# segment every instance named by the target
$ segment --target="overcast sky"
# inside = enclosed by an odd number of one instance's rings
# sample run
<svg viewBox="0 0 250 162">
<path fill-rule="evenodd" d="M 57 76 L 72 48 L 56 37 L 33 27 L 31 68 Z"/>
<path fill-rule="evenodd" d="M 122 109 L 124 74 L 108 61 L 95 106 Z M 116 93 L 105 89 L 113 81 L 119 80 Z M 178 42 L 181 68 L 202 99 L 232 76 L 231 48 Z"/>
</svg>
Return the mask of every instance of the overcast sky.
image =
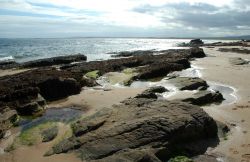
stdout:
<svg viewBox="0 0 250 162">
<path fill-rule="evenodd" d="M 244 35 L 250 35 L 250 0 L 0 0 L 0 37 L 89 37 L 105 36 L 114 37 L 188 37 L 221 36 Z"/>
</svg>

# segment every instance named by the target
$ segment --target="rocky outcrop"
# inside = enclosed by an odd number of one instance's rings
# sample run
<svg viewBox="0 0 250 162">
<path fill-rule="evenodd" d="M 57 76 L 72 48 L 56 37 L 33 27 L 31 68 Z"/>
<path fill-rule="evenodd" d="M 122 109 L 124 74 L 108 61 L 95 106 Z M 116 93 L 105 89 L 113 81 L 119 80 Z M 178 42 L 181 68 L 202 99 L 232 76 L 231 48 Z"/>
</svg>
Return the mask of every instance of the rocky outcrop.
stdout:
<svg viewBox="0 0 250 162">
<path fill-rule="evenodd" d="M 235 58 L 230 58 L 229 60 L 231 64 L 236 65 L 242 65 L 249 64 L 249 61 L 247 61 L 243 59 L 238 57 L 233 57 Z"/>
<path fill-rule="evenodd" d="M 46 100 L 57 100 L 71 95 L 80 93 L 81 89 L 81 87 L 80 85 L 75 79 L 71 78 L 62 78 L 58 77 L 60 78 L 50 78 L 44 81 L 39 83 L 37 86 L 39 87 L 41 95 L 45 97 Z"/>
<path fill-rule="evenodd" d="M 193 47 L 189 49 L 176 49 L 162 50 L 158 51 L 152 50 L 148 50 L 130 51 L 126 51 L 110 53 L 108 54 L 115 54 L 111 56 L 114 57 L 127 57 L 138 56 L 136 57 L 145 56 L 162 55 L 166 55 L 171 56 L 175 55 L 177 57 L 182 56 L 184 58 L 194 58 L 198 56 L 198 58 L 204 57 L 206 56 L 202 49 L 197 47 Z"/>
<path fill-rule="evenodd" d="M 188 68 L 183 65 L 184 64 L 172 63 L 167 64 L 163 62 L 158 62 L 160 63 L 150 64 L 152 65 L 142 67 L 138 69 L 139 74 L 133 77 L 135 78 L 132 79 L 137 80 L 142 80 L 155 78 L 159 77 L 163 77 L 170 73 L 171 72 L 176 71 L 180 71 L 186 68 Z"/>
<path fill-rule="evenodd" d="M 191 40 L 190 41 L 190 42 L 186 43 L 184 42 L 177 45 L 180 47 L 198 47 L 204 45 L 204 42 L 200 39 L 193 39 Z"/>
<path fill-rule="evenodd" d="M 138 50 L 136 51 L 129 51 L 115 52 L 109 53 L 107 54 L 112 54 L 111 58 L 112 57 L 129 57 L 133 56 L 148 55 L 154 55 L 152 54 L 156 51 L 150 50 Z"/>
<path fill-rule="evenodd" d="M 204 42 L 200 39 L 194 39 L 192 40 L 188 43 L 192 46 L 200 46 L 204 44 Z"/>
<path fill-rule="evenodd" d="M 0 113 L 0 138 L 3 138 L 5 134 L 5 132 L 9 129 L 14 125 L 15 125 L 18 120 L 18 116 L 16 111 L 15 110 L 11 110 L 7 107 L 6 107 L 4 112 Z"/>
<path fill-rule="evenodd" d="M 195 93 L 192 97 L 181 100 L 184 102 L 187 102 L 191 104 L 198 105 L 204 105 L 214 103 L 219 103 L 223 101 L 224 99 L 221 93 L 217 91 L 218 92 L 204 91 L 200 91 L 196 93 Z"/>
<path fill-rule="evenodd" d="M 61 98 L 66 97 L 70 95 L 79 93 L 81 89 L 80 85 L 76 79 L 80 78 L 80 76 L 74 74 L 69 72 L 63 71 L 59 71 L 55 69 L 51 68 L 47 68 L 45 69 L 41 68 L 41 69 L 32 70 L 17 74 L 9 76 L 5 76 L 0 78 L 0 107 L 7 106 L 12 109 L 17 110 L 20 115 L 31 115 L 40 114 L 44 109 L 46 103 L 44 99 L 48 100 L 52 100 Z M 70 79 L 72 78 L 77 78 L 75 79 Z"/>
<path fill-rule="evenodd" d="M 206 57 L 206 55 L 203 50 L 202 48 L 191 48 L 191 57 L 194 58 L 201 58 Z"/>
<path fill-rule="evenodd" d="M 202 46 L 210 47 L 211 46 L 239 46 L 248 47 L 250 46 L 246 43 L 248 42 L 242 41 L 236 41 L 234 42 L 218 42 L 210 43 L 206 43 Z"/>
<path fill-rule="evenodd" d="M 183 90 L 195 90 L 200 89 L 198 90 L 203 90 L 207 89 L 208 85 L 205 81 L 199 78 L 195 78 L 183 77 L 177 77 L 169 79 L 170 83 L 174 84 L 178 89 Z"/>
<path fill-rule="evenodd" d="M 68 64 L 73 62 L 77 62 L 86 61 L 87 59 L 87 57 L 86 56 L 81 54 L 76 54 L 78 55 L 62 56 L 61 56 L 50 58 L 41 59 L 33 61 L 26 62 L 20 65 L 22 66 L 20 67 L 27 68 L 39 67 L 48 66 L 64 64 Z"/>
<path fill-rule="evenodd" d="M 223 52 L 230 52 L 235 53 L 246 54 L 250 54 L 250 50 L 249 49 L 235 48 L 219 48 L 218 51 Z"/>
<path fill-rule="evenodd" d="M 217 137 L 217 126 L 213 119 L 208 116 L 203 110 L 196 106 L 181 102 L 159 101 L 160 100 L 141 98 L 133 98 L 126 101 L 119 105 L 114 105 L 111 109 L 107 108 L 90 116 L 76 122 L 72 125 L 74 136 L 64 140 L 54 146 L 46 155 L 57 154 L 72 151 L 76 151 L 79 153 L 82 160 L 91 161 L 110 161 L 110 162 L 119 160 L 130 161 L 143 161 L 147 160 L 160 161 L 166 161 L 175 154 L 176 150 L 188 153 L 190 156 L 199 153 L 192 151 L 192 147 L 188 147 L 189 142 L 195 143 L 197 141 L 204 140 Z M 204 148 L 199 149 L 200 153 L 206 150 L 207 145 L 203 144 Z"/>
</svg>

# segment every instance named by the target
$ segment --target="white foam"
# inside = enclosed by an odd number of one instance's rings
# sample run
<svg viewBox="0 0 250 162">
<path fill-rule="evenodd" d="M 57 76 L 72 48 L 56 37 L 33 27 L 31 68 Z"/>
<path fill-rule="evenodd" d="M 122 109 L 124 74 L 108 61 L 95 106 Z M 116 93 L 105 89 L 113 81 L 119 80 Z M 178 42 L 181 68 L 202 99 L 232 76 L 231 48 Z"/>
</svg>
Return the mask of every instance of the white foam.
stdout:
<svg viewBox="0 0 250 162">
<path fill-rule="evenodd" d="M 13 56 L 6 56 L 8 57 L 4 57 L 0 58 L 0 62 L 3 62 L 10 61 L 14 60 Z"/>
</svg>

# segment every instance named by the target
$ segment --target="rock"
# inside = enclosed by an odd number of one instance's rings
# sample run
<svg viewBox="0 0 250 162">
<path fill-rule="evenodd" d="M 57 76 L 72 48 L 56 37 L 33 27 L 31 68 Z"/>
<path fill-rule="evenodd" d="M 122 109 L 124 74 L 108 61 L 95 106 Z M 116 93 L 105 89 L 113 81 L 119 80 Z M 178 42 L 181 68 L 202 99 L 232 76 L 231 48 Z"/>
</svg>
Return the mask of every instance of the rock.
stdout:
<svg viewBox="0 0 250 162">
<path fill-rule="evenodd" d="M 211 138 L 216 139 L 217 133 L 217 127 L 215 121 L 211 118 L 200 108 L 196 106 L 181 102 L 173 102 L 161 100 L 162 101 L 156 100 L 138 98 L 134 98 L 129 102 L 118 105 L 114 105 L 111 109 L 106 109 L 101 113 L 97 112 L 97 113 L 76 122 L 76 127 L 80 127 L 83 131 L 79 134 L 79 131 L 74 131 L 75 135 L 68 139 L 66 139 L 53 146 L 47 155 L 63 153 L 70 151 L 75 151 L 79 153 L 82 160 L 85 161 L 117 161 L 118 159 L 126 161 L 142 161 L 146 160 L 153 161 L 163 161 L 164 158 L 168 159 L 178 150 L 182 152 L 185 152 L 183 145 L 188 145 L 189 142 L 195 143 L 197 141 L 210 139 Z M 88 123 L 103 123 L 94 129 L 88 129 Z M 206 151 L 208 145 L 200 145 L 204 147 L 200 152 Z M 192 152 L 187 153 L 192 154 Z"/>
<path fill-rule="evenodd" d="M 96 80 L 92 78 L 90 78 L 83 76 L 81 80 L 80 79 L 80 83 L 81 87 L 87 86 L 85 87 L 92 87 L 100 85 L 96 82 Z"/>
<path fill-rule="evenodd" d="M 68 64 L 73 62 L 86 61 L 87 59 L 87 57 L 86 56 L 81 54 L 76 54 L 78 55 L 62 56 L 55 57 L 49 58 L 41 59 L 33 61 L 26 62 L 21 65 L 21 67 L 26 68 L 40 67 L 47 66 L 57 65 L 64 64 Z"/>
<path fill-rule="evenodd" d="M 19 114 L 27 116 L 32 115 L 37 115 L 44 111 L 44 107 L 40 106 L 37 102 L 28 102 L 30 103 L 22 104 L 16 104 L 18 105 L 16 109 Z"/>
<path fill-rule="evenodd" d="M 58 132 L 58 127 L 56 126 L 53 127 L 45 130 L 41 133 L 42 137 L 42 142 L 47 142 L 51 141 L 57 136 Z"/>
<path fill-rule="evenodd" d="M 173 78 L 169 79 L 169 81 L 181 90 L 193 90 L 200 89 L 202 86 L 202 89 L 204 89 L 208 87 L 207 82 L 199 78 L 195 78 L 183 77 L 175 77 L 177 78 Z"/>
<path fill-rule="evenodd" d="M 182 42 L 184 43 L 179 43 L 178 46 L 181 47 L 197 47 L 205 45 L 204 44 L 204 42 L 200 39 L 194 39 L 192 40 L 188 43 Z"/>
<path fill-rule="evenodd" d="M 125 51 L 119 52 L 107 53 L 110 54 L 115 54 L 113 55 L 111 56 L 113 57 L 129 57 L 133 56 L 148 55 L 153 55 L 154 51 L 152 50 L 138 50 L 136 51 Z"/>
<path fill-rule="evenodd" d="M 138 70 L 139 72 L 140 73 L 133 78 L 135 80 L 140 79 L 144 80 L 146 79 L 150 79 L 159 77 L 163 77 L 170 73 L 171 72 L 176 71 L 180 71 L 186 68 L 188 68 L 182 64 L 172 63 L 167 64 L 163 62 L 160 62 L 147 66 L 142 67 Z"/>
<path fill-rule="evenodd" d="M 249 47 L 249 46 L 246 42 L 242 41 L 239 41 L 235 42 L 222 42 L 208 43 L 204 44 L 203 46 L 209 47 L 210 46 L 240 46 Z"/>
<path fill-rule="evenodd" d="M 167 64 L 176 64 L 182 65 L 184 67 L 190 67 L 190 63 L 189 63 L 188 59 L 193 58 L 196 56 L 196 52 L 201 52 L 197 50 L 185 49 L 172 50 L 174 49 L 170 50 L 167 50 L 154 52 L 158 55 L 151 55 L 143 54 L 144 52 L 147 53 L 146 51 L 142 52 L 142 54 L 127 58 L 111 59 L 112 60 L 97 61 L 85 62 L 74 65 L 75 66 L 63 67 L 64 70 L 72 71 L 70 72 L 87 73 L 93 71 L 98 70 L 100 75 L 102 75 L 109 72 L 121 71 L 127 68 L 131 68 L 148 65 L 149 67 L 153 68 L 159 64 L 167 66 Z M 171 69 L 170 65 L 168 71 L 172 71 L 175 69 Z M 198 49 L 201 50 L 203 49 Z M 171 66 L 174 67 L 176 66 Z"/>
<path fill-rule="evenodd" d="M 45 80 L 45 81 L 38 84 L 38 86 L 40 90 L 41 95 L 47 100 L 51 101 L 61 99 L 67 97 L 71 95 L 80 93 L 81 89 L 81 87 L 80 85 L 75 79 L 71 78 L 50 78 L 52 79 Z"/>
<path fill-rule="evenodd" d="M 5 112 L 1 113 L 0 114 L 0 139 L 3 138 L 7 130 L 9 129 L 18 122 L 19 117 L 16 111 L 14 110 L 9 110 L 9 108 L 5 108 Z"/>
<path fill-rule="evenodd" d="M 109 117 L 110 116 L 112 112 L 111 109 L 105 108 L 103 108 L 94 115 L 89 117 L 85 118 L 85 120 L 81 120 L 77 121 L 71 125 L 72 130 L 74 135 L 78 137 L 79 136 L 81 136 L 91 131 L 98 129 L 100 127 L 105 123 L 105 119 Z M 96 118 L 98 118 L 98 120 L 93 120 Z"/>
<path fill-rule="evenodd" d="M 229 60 L 231 64 L 236 65 L 242 65 L 249 64 L 249 61 L 247 61 L 243 59 L 238 57 L 233 57 L 235 58 L 230 58 Z"/>
<path fill-rule="evenodd" d="M 206 57 L 206 55 L 203 50 L 202 48 L 196 48 L 198 47 L 194 48 L 191 48 L 191 54 L 192 58 L 201 58 Z"/>
<path fill-rule="evenodd" d="M 6 106 L 7 106 L 11 109 L 17 110 L 20 115 L 36 115 L 34 114 L 36 111 L 39 115 L 43 111 L 46 104 L 45 99 L 50 100 L 66 97 L 70 95 L 79 93 L 81 89 L 80 83 L 76 79 L 81 80 L 82 74 L 68 72 L 63 70 L 59 71 L 53 68 L 40 68 L 8 76 L 0 77 L 0 108 Z M 36 110 L 41 110 L 41 112 L 37 112 Z M 23 111 L 26 114 L 22 114 Z M 3 111 L 1 108 L 0 112 Z M 75 79 L 70 79 L 74 77 Z M 31 108 L 29 113 L 29 108 Z"/>
<path fill-rule="evenodd" d="M 223 101 L 224 99 L 221 93 L 217 91 L 218 92 L 204 91 L 200 91 L 196 93 L 190 98 L 183 99 L 182 101 L 192 103 L 190 104 L 199 105 L 204 105 L 214 103 L 218 103 Z"/>
<path fill-rule="evenodd" d="M 204 42 L 200 39 L 194 39 L 192 40 L 188 43 L 192 46 L 200 46 L 204 44 Z"/>
<path fill-rule="evenodd" d="M 9 69 L 20 67 L 18 66 L 20 65 L 13 60 L 8 60 L 6 61 L 1 61 L 0 64 L 0 69 L 4 70 Z"/>
<path fill-rule="evenodd" d="M 156 100 L 157 96 L 155 93 L 162 93 L 168 91 L 165 87 L 159 86 L 155 86 L 157 87 L 152 87 L 146 90 L 140 94 L 137 95 L 136 98 L 155 98 Z"/>
<path fill-rule="evenodd" d="M 250 50 L 249 49 L 237 48 L 219 48 L 218 51 L 223 52 L 230 52 L 235 53 L 246 54 L 250 54 Z"/>
</svg>

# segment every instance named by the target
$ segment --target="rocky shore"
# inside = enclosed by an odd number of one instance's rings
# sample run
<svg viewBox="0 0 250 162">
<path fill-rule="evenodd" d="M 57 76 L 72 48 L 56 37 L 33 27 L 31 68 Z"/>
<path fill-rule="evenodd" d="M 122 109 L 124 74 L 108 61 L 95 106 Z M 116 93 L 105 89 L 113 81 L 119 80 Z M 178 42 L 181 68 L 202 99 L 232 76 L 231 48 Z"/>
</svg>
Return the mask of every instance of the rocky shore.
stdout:
<svg viewBox="0 0 250 162">
<path fill-rule="evenodd" d="M 209 86 L 205 80 L 195 77 L 181 77 L 176 76 L 168 78 L 168 82 L 173 84 L 181 91 L 195 91 L 195 93 L 182 99 L 177 99 L 170 101 L 161 97 L 163 93 L 167 93 L 170 90 L 159 86 L 147 89 L 134 97 L 126 99 L 109 107 L 99 109 L 93 114 L 84 116 L 73 120 L 67 124 L 71 133 L 53 144 L 50 148 L 43 153 L 44 158 L 52 157 L 57 154 L 68 153 L 75 153 L 84 161 L 136 161 L 140 162 L 145 161 L 167 161 L 172 158 L 182 155 L 190 158 L 200 155 L 206 152 L 207 148 L 216 146 L 219 142 L 217 125 L 214 119 L 205 112 L 199 106 L 222 102 L 224 99 L 222 93 L 208 90 Z M 188 49 L 169 50 L 159 51 L 141 51 L 112 53 L 116 59 L 86 62 L 86 56 L 80 55 L 59 57 L 39 60 L 20 64 L 12 62 L 0 65 L 0 69 L 7 69 L 11 68 L 22 69 L 30 68 L 28 70 L 20 73 L 0 77 L 0 138 L 6 138 L 8 130 L 14 126 L 18 126 L 20 117 L 29 116 L 35 117 L 42 116 L 48 107 L 48 103 L 66 98 L 73 95 L 77 95 L 86 90 L 82 87 L 94 87 L 101 86 L 97 79 L 111 73 L 125 74 L 129 76 L 123 84 L 128 87 L 135 81 L 141 81 L 158 80 L 163 78 L 175 71 L 179 71 L 190 68 L 190 61 L 199 58 L 207 57 L 202 48 L 195 47 Z M 41 142 L 48 142 L 58 138 L 60 130 L 52 124 L 51 128 L 45 129 L 41 128 L 38 136 L 42 138 Z"/>
</svg>

